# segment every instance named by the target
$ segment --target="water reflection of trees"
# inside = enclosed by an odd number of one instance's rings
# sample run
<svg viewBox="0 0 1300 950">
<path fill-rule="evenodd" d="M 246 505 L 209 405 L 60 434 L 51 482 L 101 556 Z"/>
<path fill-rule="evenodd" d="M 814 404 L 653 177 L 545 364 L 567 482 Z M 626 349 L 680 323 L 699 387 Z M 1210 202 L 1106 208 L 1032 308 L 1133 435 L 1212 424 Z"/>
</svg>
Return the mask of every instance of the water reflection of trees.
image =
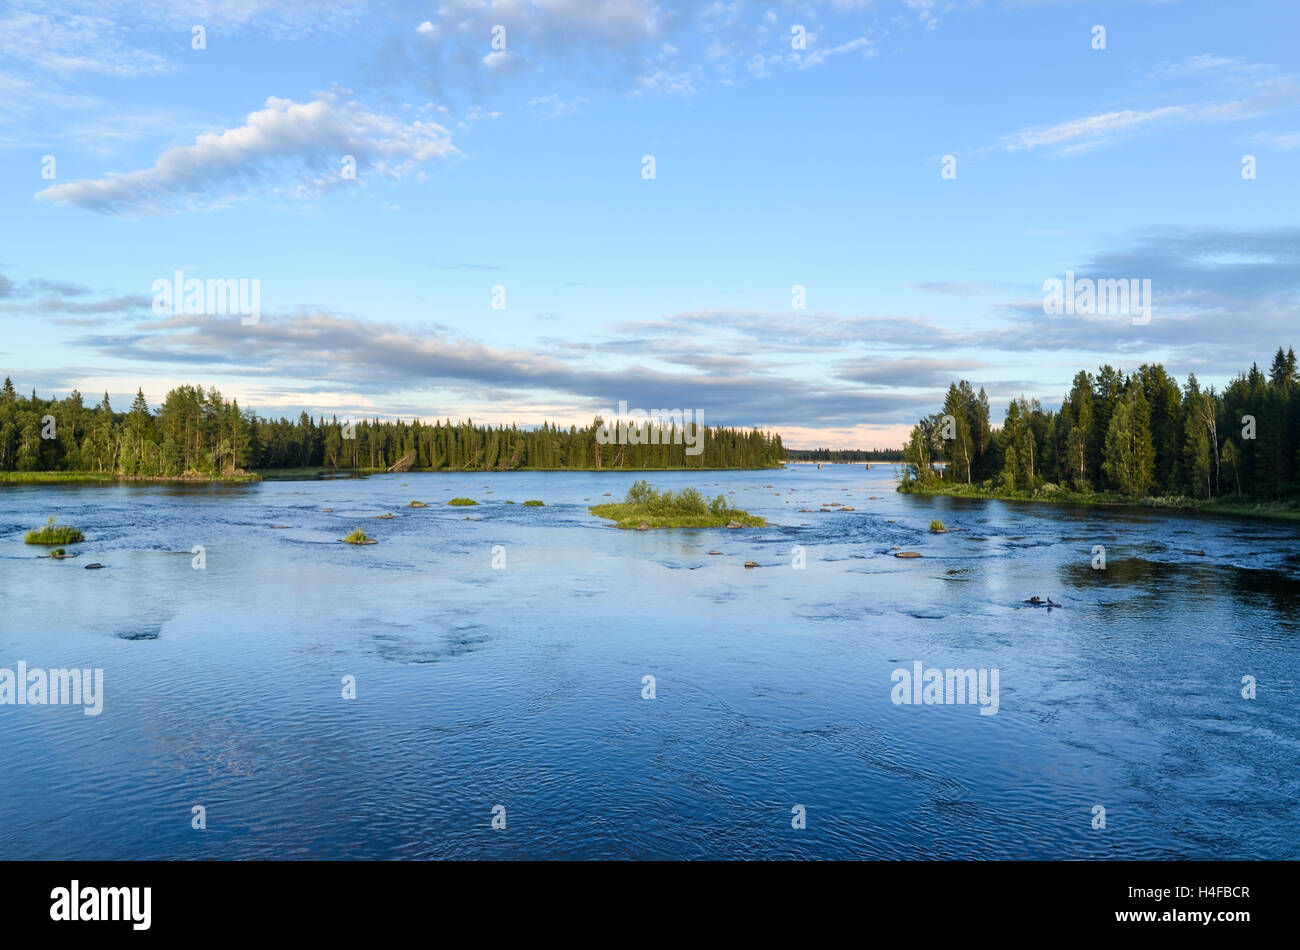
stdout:
<svg viewBox="0 0 1300 950">
<path fill-rule="evenodd" d="M 1127 589 L 1141 595 L 1149 595 L 1162 600 L 1169 598 L 1195 612 L 1195 599 L 1229 599 L 1255 609 L 1268 609 L 1278 624 L 1292 630 L 1300 629 L 1300 579 L 1288 571 L 1238 567 L 1222 564 L 1148 560 L 1143 558 L 1109 559 L 1104 570 L 1093 570 L 1090 560 L 1062 565 L 1062 580 L 1068 586 L 1077 589 Z"/>
</svg>

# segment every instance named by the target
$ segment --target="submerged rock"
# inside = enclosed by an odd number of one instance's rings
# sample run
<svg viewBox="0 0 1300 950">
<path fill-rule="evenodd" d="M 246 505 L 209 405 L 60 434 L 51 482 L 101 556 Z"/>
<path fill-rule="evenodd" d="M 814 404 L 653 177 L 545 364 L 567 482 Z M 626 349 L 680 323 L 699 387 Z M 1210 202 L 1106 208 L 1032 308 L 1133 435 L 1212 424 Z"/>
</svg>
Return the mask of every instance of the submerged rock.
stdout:
<svg viewBox="0 0 1300 950">
<path fill-rule="evenodd" d="M 85 569 L 101 569 L 105 567 L 105 565 L 95 562 L 97 563 L 91 563 L 84 566 Z"/>
<path fill-rule="evenodd" d="M 747 561 L 743 564 L 746 569 L 750 569 L 755 568 L 759 566 L 757 562 L 753 561 Z"/>
<path fill-rule="evenodd" d="M 1061 607 L 1062 605 L 1051 600 L 1051 598 L 1044 599 L 1036 595 L 1024 601 L 1024 603 L 1035 606 L 1056 607 Z"/>
<path fill-rule="evenodd" d="M 715 550 L 711 550 L 707 553 L 710 555 L 721 555 L 724 553 L 723 552 Z"/>
<path fill-rule="evenodd" d="M 912 551 L 899 551 L 894 553 L 894 556 L 898 558 L 919 558 L 923 556 L 920 553 Z"/>
</svg>

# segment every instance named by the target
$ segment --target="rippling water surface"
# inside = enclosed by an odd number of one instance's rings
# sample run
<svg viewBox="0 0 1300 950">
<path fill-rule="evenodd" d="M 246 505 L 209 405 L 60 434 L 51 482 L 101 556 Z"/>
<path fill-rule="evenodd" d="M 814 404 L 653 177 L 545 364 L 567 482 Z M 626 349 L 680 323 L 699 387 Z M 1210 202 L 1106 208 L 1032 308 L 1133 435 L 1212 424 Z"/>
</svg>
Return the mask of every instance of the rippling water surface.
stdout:
<svg viewBox="0 0 1300 950">
<path fill-rule="evenodd" d="M 0 488 L 0 668 L 103 668 L 104 710 L 0 705 L 0 854 L 7 858 L 641 858 L 1294 858 L 1300 856 L 1300 527 L 1139 510 L 1076 509 L 898 496 L 889 469 L 798 465 L 782 471 L 651 474 L 660 487 L 696 486 L 770 520 L 766 529 L 626 532 L 588 515 L 587 505 L 622 496 L 636 473 L 418 474 L 242 486 L 83 485 Z M 999 670 L 999 713 L 980 716 L 976 706 L 893 705 L 891 671 L 919 660 L 927 666 Z M 75 560 L 42 559 L 21 535 L 51 515 L 86 532 Z M 381 543 L 357 548 L 336 541 L 359 525 Z M 1050 611 L 1022 605 L 1035 593 L 1064 604 Z M 1242 676 L 1258 677 L 1258 699 L 1242 699 Z M 191 829 L 191 806 L 206 807 L 207 830 Z M 792 806 L 806 806 L 807 829 L 791 829 Z M 1106 546 L 1107 570 L 1091 569 L 1096 544 Z M 506 830 L 490 828 L 496 804 L 506 806 Z M 193 546 L 205 546 L 206 570 L 191 568 Z M 356 677 L 356 699 L 342 699 L 342 677 Z M 445 506 L 457 494 L 480 500 L 472 509 Z M 493 546 L 505 546 L 506 569 L 492 570 Z M 806 569 L 791 568 L 793 546 L 806 549 Z M 1106 829 L 1093 830 L 1093 806 L 1106 808 Z M 656 699 L 641 698 L 645 675 L 655 676 Z M 931 517 L 959 530 L 931 536 Z M 895 547 L 922 552 L 922 559 L 895 559 Z"/>
</svg>

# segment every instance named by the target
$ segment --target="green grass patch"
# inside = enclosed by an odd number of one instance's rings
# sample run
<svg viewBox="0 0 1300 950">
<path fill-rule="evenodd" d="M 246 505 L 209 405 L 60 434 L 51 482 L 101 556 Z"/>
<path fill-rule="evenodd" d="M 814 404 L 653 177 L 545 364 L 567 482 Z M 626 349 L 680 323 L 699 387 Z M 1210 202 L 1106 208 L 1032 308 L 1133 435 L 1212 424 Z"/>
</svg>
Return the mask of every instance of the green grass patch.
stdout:
<svg viewBox="0 0 1300 950">
<path fill-rule="evenodd" d="M 54 518 L 50 517 L 46 527 L 29 531 L 25 536 L 25 544 L 59 545 L 81 542 L 84 538 L 82 532 L 72 527 L 56 525 Z"/>
<path fill-rule="evenodd" d="M 540 500 L 537 500 L 527 500 L 522 504 L 525 506 L 537 507 L 544 506 L 544 502 Z"/>
<path fill-rule="evenodd" d="M 934 518 L 930 523 L 929 529 L 931 533 L 946 533 L 948 530 L 942 521 Z"/>
<path fill-rule="evenodd" d="M 711 502 L 706 502 L 703 496 L 693 487 L 676 492 L 668 491 L 662 493 L 652 487 L 644 480 L 639 480 L 629 490 L 623 502 L 590 506 L 589 511 L 596 516 L 613 520 L 620 529 L 638 529 L 643 523 L 651 528 L 701 528 L 724 527 L 733 522 L 746 526 L 763 526 L 766 520 L 739 509 L 730 508 L 724 496 L 720 495 Z"/>
<path fill-rule="evenodd" d="M 355 544 L 365 544 L 372 543 L 373 538 L 371 540 L 361 528 L 356 528 L 343 539 L 346 543 Z"/>
<path fill-rule="evenodd" d="M 117 479 L 113 474 L 107 473 L 62 472 L 56 471 L 47 472 L 35 471 L 9 471 L 0 473 L 0 483 L 19 484 L 85 483 L 102 482 L 112 482 Z"/>
<path fill-rule="evenodd" d="M 473 506 L 478 504 L 477 500 L 461 497 L 457 497 L 448 501 L 447 504 L 453 506 Z"/>
</svg>

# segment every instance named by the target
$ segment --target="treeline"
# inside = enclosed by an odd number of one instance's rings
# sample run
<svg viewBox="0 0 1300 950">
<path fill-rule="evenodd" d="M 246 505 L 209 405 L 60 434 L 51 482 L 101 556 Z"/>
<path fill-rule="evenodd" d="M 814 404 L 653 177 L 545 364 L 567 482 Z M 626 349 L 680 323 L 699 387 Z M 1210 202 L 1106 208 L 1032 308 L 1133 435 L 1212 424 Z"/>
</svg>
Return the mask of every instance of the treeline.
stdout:
<svg viewBox="0 0 1300 950">
<path fill-rule="evenodd" d="M 1144 365 L 1129 376 L 1107 364 L 1096 373 L 1078 372 L 1059 412 L 1044 411 L 1037 400 L 1014 399 L 1000 428 L 990 426 L 987 394 L 965 381 L 951 385 L 941 411 L 914 426 L 904 452 L 906 468 L 904 489 L 946 482 L 973 485 L 1000 492 L 1029 491 L 1054 487 L 1086 493 L 1109 492 L 1131 497 L 1184 496 L 1205 499 L 1233 495 L 1254 500 L 1284 500 L 1296 495 L 1300 470 L 1300 382 L 1294 350 L 1279 348 L 1266 375 L 1255 364 L 1220 392 L 1202 388 L 1192 374 L 1182 387 L 1159 365 Z"/>
<path fill-rule="evenodd" d="M 655 437 L 670 444 L 599 445 L 596 425 L 564 428 L 549 423 L 533 429 L 467 423 L 402 421 L 315 419 L 303 412 L 296 421 L 263 419 L 212 389 L 186 385 L 170 391 L 159 408 L 151 410 L 141 390 L 126 413 L 113 410 L 108 395 L 91 408 L 76 390 L 62 400 L 18 396 L 7 377 L 0 392 L 0 471 L 64 471 L 164 477 L 233 475 L 244 471 L 295 468 L 388 468 L 397 464 L 417 469 L 440 470 L 730 468 L 778 467 L 786 455 L 778 434 L 759 431 L 707 427 L 699 454 L 688 454 L 673 428 Z"/>
<path fill-rule="evenodd" d="M 853 462 L 901 462 L 903 458 L 902 449 L 838 450 L 831 450 L 827 448 L 805 450 L 787 449 L 787 458 L 792 461 Z"/>
</svg>

